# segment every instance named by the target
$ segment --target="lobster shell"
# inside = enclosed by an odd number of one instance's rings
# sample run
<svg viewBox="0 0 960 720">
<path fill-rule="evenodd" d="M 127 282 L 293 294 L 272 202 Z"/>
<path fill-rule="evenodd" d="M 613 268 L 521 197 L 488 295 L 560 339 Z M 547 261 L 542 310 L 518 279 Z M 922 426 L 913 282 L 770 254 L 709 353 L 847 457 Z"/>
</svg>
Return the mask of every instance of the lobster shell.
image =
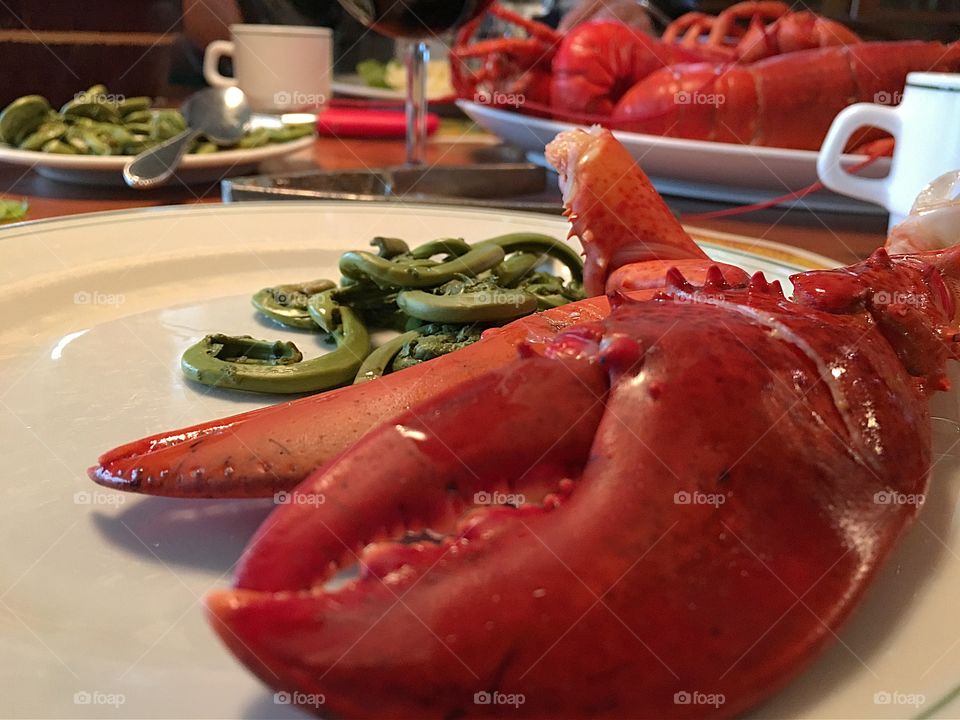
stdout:
<svg viewBox="0 0 960 720">
<path fill-rule="evenodd" d="M 768 58 L 749 65 L 726 65 L 700 64 L 678 65 L 658 70 L 629 90 L 613 110 L 613 125 L 620 129 L 682 138 L 804 149 L 818 149 L 835 116 L 845 107 L 856 102 L 877 102 L 898 97 L 905 85 L 907 73 L 914 71 L 954 72 L 960 69 L 960 46 L 932 42 L 908 41 L 889 43 L 867 43 L 802 51 Z"/>
<path fill-rule="evenodd" d="M 555 110 L 563 112 L 609 115 L 620 98 L 638 82 L 655 71 L 674 64 L 704 61 L 723 56 L 712 56 L 710 52 L 687 48 L 678 44 L 664 43 L 636 28 L 614 21 L 591 21 L 578 26 L 565 35 L 553 60 L 552 97 Z"/>
<path fill-rule="evenodd" d="M 478 377 L 390 420 L 297 488 L 298 498 L 329 498 L 325 503 L 296 502 L 279 507 L 255 537 L 240 564 L 235 587 L 207 597 L 212 625 L 231 650 L 272 686 L 326 697 L 326 710 L 345 717 L 503 717 L 506 709 L 476 703 L 476 696 L 496 691 L 524 699 L 510 717 L 689 718 L 736 715 L 762 700 L 804 667 L 851 611 L 918 507 L 877 502 L 878 494 L 923 495 L 930 461 L 929 417 L 921 383 L 905 371 L 896 349 L 953 318 L 930 301 L 894 345 L 885 339 L 887 308 L 870 306 L 860 292 L 892 287 L 928 301 L 938 261 L 878 256 L 857 267 L 797 278 L 803 293 L 794 304 L 761 277 L 732 288 L 713 272 L 701 288 L 670 272 L 663 293 L 641 302 L 622 300 L 608 319 L 563 332 L 547 351 Z M 525 494 L 533 503 L 520 507 L 471 507 L 471 498 L 496 492 Z M 323 584 L 356 552 L 361 576 L 341 590 L 327 591 Z M 425 526 L 443 538 L 407 544 L 394 539 Z M 716 698 L 715 706 L 683 703 L 692 692 Z"/>
</svg>

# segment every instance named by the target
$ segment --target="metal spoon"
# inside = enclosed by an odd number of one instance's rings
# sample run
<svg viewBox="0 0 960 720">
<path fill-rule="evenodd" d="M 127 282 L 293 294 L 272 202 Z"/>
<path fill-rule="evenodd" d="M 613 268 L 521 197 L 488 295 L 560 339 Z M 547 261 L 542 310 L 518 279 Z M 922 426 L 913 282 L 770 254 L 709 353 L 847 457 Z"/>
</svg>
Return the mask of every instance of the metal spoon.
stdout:
<svg viewBox="0 0 960 720">
<path fill-rule="evenodd" d="M 166 181 L 174 172 L 186 150 L 198 135 L 202 134 L 218 145 L 233 145 L 242 138 L 249 124 L 252 112 L 244 93 L 238 87 L 204 89 L 190 96 L 181 107 L 188 126 L 185 131 L 141 153 L 126 163 L 123 172 L 124 179 L 130 187 L 141 189 L 152 188 Z"/>
</svg>

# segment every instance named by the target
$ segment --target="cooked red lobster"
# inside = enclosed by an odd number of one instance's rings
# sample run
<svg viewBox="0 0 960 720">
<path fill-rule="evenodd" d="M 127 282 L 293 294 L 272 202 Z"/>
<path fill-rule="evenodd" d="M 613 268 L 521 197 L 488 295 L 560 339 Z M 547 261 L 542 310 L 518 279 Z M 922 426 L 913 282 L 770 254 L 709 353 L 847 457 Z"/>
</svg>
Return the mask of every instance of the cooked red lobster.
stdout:
<svg viewBox="0 0 960 720">
<path fill-rule="evenodd" d="M 150 491 L 247 494 L 305 479 L 264 523 L 242 558 L 233 587 L 206 598 L 212 624 L 230 649 L 269 685 L 326 701 L 318 708 L 340 717 L 692 717 L 736 715 L 764 699 L 800 670 L 846 618 L 919 505 L 877 500 L 923 496 L 931 463 L 928 395 L 945 387 L 944 362 L 959 355 L 960 246 L 893 256 L 882 250 L 851 268 L 796 274 L 792 301 L 777 284 L 709 261 L 682 230 L 632 160 L 607 131 L 562 133 L 547 149 L 562 177 L 568 214 L 586 249 L 586 282 L 609 298 L 569 306 L 555 327 L 548 312 L 427 365 L 438 388 L 416 389 L 424 377 L 407 369 L 379 383 L 389 405 L 384 422 L 330 436 L 342 418 L 317 410 L 364 406 L 371 425 L 376 401 L 364 393 L 377 382 L 162 436 L 107 454 L 91 475 L 100 482 Z M 890 246 L 923 247 L 922 217 Z M 360 574 L 335 591 L 327 586 L 336 571 L 357 564 Z"/>
<path fill-rule="evenodd" d="M 688 13 L 669 26 L 659 40 L 633 27 L 614 21 L 588 22 L 573 28 L 563 39 L 553 59 L 553 106 L 559 114 L 609 116 L 618 102 L 632 87 L 663 68 L 684 63 L 708 62 L 720 67 L 733 62 L 749 63 L 766 57 L 808 49 L 856 43 L 860 39 L 841 24 L 807 11 L 792 12 L 786 4 L 779 2 L 741 2 L 732 6 L 716 17 L 700 13 Z M 737 24 L 738 19 L 750 21 L 745 30 Z"/>
<path fill-rule="evenodd" d="M 916 41 L 865 43 L 841 24 L 807 11 L 795 12 L 781 2 L 741 2 L 715 17 L 693 13 L 678 19 L 659 40 L 623 23 L 608 20 L 585 22 L 562 35 L 543 25 L 519 18 L 495 6 L 494 13 L 515 23 L 528 36 L 470 42 L 477 23 L 463 33 L 451 54 L 456 88 L 461 97 L 487 104 L 510 106 L 525 112 L 583 124 L 600 123 L 616 129 L 691 139 L 817 150 L 838 111 L 855 102 L 894 103 L 902 93 L 907 73 L 913 71 L 960 72 L 960 46 Z M 855 144 L 880 137 L 875 131 L 858 135 Z"/>
<path fill-rule="evenodd" d="M 802 149 L 818 149 L 837 113 L 853 102 L 897 103 L 910 71 L 960 72 L 960 44 L 945 45 L 935 42 L 906 41 L 864 43 L 781 54 L 750 64 L 718 65 L 714 63 L 682 64 L 661 68 L 630 88 L 614 107 L 611 124 L 620 129 L 676 137 Z"/>
<path fill-rule="evenodd" d="M 782 2 L 739 2 L 716 17 L 695 13 L 687 14 L 668 27 L 661 41 L 627 24 L 611 20 L 584 22 L 564 35 L 543 24 L 526 19 L 494 3 L 488 12 L 510 29 L 507 37 L 475 40 L 484 18 L 477 18 L 460 30 L 450 53 L 453 83 L 459 96 L 488 104 L 526 106 L 529 111 L 540 113 L 545 105 L 560 113 L 609 115 L 619 98 L 634 85 L 664 66 L 694 62 L 750 62 L 777 54 L 812 48 L 859 42 L 857 36 L 837 22 L 807 11 L 795 12 Z M 750 23 L 745 29 L 738 24 L 742 20 Z M 708 33 L 703 43 L 698 35 Z"/>
</svg>

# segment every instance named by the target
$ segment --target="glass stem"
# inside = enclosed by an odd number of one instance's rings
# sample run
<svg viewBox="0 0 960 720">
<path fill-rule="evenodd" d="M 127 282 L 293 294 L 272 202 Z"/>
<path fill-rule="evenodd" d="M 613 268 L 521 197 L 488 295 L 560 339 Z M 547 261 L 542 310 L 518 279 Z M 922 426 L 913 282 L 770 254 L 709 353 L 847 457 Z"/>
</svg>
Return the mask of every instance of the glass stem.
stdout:
<svg viewBox="0 0 960 720">
<path fill-rule="evenodd" d="M 427 129 L 427 64 L 429 60 L 429 48 L 424 41 L 412 41 L 407 56 L 407 87 L 406 110 L 407 138 L 406 149 L 408 165 L 424 164 L 426 155 Z"/>
</svg>

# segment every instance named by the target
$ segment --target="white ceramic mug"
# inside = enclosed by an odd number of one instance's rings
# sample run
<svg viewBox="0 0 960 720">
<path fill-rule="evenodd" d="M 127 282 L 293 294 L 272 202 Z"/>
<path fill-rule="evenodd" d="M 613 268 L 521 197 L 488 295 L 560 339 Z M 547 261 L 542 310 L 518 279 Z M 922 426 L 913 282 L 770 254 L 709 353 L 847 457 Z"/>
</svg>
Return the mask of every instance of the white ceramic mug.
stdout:
<svg viewBox="0 0 960 720">
<path fill-rule="evenodd" d="M 890 212 L 890 227 L 896 225 L 907 216 L 919 192 L 934 179 L 947 172 L 960 169 L 960 74 L 920 72 L 908 73 L 903 99 L 899 105 L 891 106 L 862 103 L 848 106 L 835 118 L 821 148 L 817 166 L 819 176 L 824 185 L 833 191 L 881 205 Z M 866 126 L 879 127 L 895 137 L 895 148 L 889 174 L 879 179 L 861 177 L 845 172 L 840 165 L 840 157 L 853 132 Z"/>
<path fill-rule="evenodd" d="M 254 110 L 278 112 L 320 110 L 327 104 L 331 94 L 332 50 L 332 32 L 328 28 L 247 24 L 237 24 L 230 26 L 232 41 L 213 41 L 206 47 L 203 65 L 204 78 L 213 87 L 239 86 L 248 97 Z M 219 60 L 226 56 L 232 57 L 234 77 L 226 77 L 218 71 Z"/>
</svg>

